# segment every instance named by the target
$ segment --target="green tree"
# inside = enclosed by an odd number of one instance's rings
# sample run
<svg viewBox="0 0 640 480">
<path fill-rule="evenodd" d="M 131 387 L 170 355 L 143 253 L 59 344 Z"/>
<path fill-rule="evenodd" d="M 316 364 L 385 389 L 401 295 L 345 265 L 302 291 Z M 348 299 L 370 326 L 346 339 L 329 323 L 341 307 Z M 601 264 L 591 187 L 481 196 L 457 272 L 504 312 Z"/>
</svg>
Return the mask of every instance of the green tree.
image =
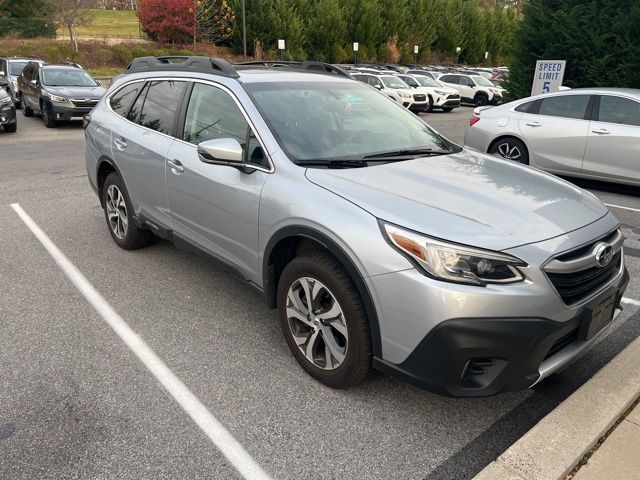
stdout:
<svg viewBox="0 0 640 480">
<path fill-rule="evenodd" d="M 380 0 L 347 0 L 343 2 L 345 24 L 346 28 L 347 42 L 358 42 L 362 45 L 376 45 L 383 41 L 383 21 Z"/>
<path fill-rule="evenodd" d="M 274 0 L 273 7 L 269 14 L 271 20 L 272 36 L 267 40 L 276 48 L 275 42 L 279 39 L 284 39 L 286 48 L 285 53 L 287 58 L 291 60 L 302 60 L 306 59 L 307 34 L 304 23 L 294 0 Z"/>
<path fill-rule="evenodd" d="M 27 38 L 40 37 L 44 36 L 49 37 L 55 36 L 56 30 L 54 23 L 51 21 L 45 9 L 45 2 L 42 0 L 0 0 L 0 36 L 12 34 Z"/>
<path fill-rule="evenodd" d="M 205 41 L 217 44 L 226 42 L 231 39 L 233 28 L 234 18 L 234 14 L 227 0 L 199 0 L 197 4 L 196 16 L 197 20 L 197 25 L 196 34 L 198 41 Z"/>
<path fill-rule="evenodd" d="M 309 53 L 314 60 L 332 62 L 336 62 L 336 57 L 337 47 L 345 43 L 346 33 L 346 26 L 343 12 L 339 0 L 317 0 L 313 6 L 311 12 L 307 27 L 309 34 Z"/>
<path fill-rule="evenodd" d="M 458 0 L 439 0 L 438 11 L 437 36 L 434 45 L 434 49 L 440 52 L 446 57 L 455 58 L 456 54 L 456 48 L 462 46 L 463 35 L 462 30 L 462 23 L 463 19 L 461 14 L 460 3 Z"/>
<path fill-rule="evenodd" d="M 481 14 L 476 0 L 468 0 L 464 5 L 463 12 L 462 35 L 462 50 L 460 60 L 464 63 L 474 65 L 482 62 L 484 58 L 486 43 L 486 34 L 485 17 Z"/>
<path fill-rule="evenodd" d="M 521 98 L 529 95 L 537 59 L 567 59 L 564 84 L 571 87 L 593 87 L 602 86 L 640 88 L 640 77 L 637 73 L 640 69 L 640 4 L 635 0 L 591 0 L 579 2 L 572 0 L 528 0 L 523 9 L 523 18 L 515 33 L 510 61 L 510 75 L 507 87 L 512 98 Z"/>
</svg>

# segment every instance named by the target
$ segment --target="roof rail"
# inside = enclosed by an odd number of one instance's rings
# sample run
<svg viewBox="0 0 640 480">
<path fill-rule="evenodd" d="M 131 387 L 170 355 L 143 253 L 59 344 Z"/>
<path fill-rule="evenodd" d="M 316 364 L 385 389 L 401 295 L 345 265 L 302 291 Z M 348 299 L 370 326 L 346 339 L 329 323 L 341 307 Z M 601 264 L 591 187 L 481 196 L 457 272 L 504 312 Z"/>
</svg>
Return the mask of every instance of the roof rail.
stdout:
<svg viewBox="0 0 640 480">
<path fill-rule="evenodd" d="M 349 77 L 349 75 L 346 71 L 339 67 L 328 63 L 313 61 L 306 61 L 302 62 L 292 61 L 268 60 L 256 60 L 252 61 L 235 63 L 234 65 L 242 67 L 245 66 L 281 67 L 279 68 L 289 67 L 293 69 L 308 70 L 318 71 L 316 72 L 334 74 Z"/>
<path fill-rule="evenodd" d="M 150 71 L 160 71 L 173 70 L 184 71 L 184 70 L 204 73 L 215 74 L 232 78 L 238 78 L 238 74 L 230 63 L 223 59 L 219 58 L 199 56 L 170 56 L 160 57 L 149 56 L 134 58 L 125 70 L 125 74 Z"/>
</svg>

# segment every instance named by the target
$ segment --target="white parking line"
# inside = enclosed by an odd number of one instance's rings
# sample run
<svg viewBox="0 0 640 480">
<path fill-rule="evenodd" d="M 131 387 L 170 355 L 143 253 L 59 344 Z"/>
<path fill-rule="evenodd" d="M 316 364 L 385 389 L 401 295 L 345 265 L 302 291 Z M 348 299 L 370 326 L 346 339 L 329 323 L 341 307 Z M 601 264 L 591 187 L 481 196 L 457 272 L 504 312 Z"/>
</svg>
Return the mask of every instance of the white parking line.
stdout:
<svg viewBox="0 0 640 480">
<path fill-rule="evenodd" d="M 610 204 L 604 203 L 605 206 L 615 208 L 627 210 L 636 212 L 640 212 L 640 209 L 629 207 L 612 204 Z"/>
<path fill-rule="evenodd" d="M 639 306 L 640 308 L 640 301 L 632 299 L 625 297 L 624 296 L 621 300 L 623 304 L 624 303 L 635 306 Z"/>
<path fill-rule="evenodd" d="M 270 478 L 240 444 L 208 410 L 142 339 L 128 325 L 63 253 L 58 248 L 22 208 L 18 203 L 10 205 L 11 207 L 48 252 L 63 272 L 91 305 L 120 338 L 207 436 L 244 478 L 251 480 L 269 480 Z"/>
</svg>

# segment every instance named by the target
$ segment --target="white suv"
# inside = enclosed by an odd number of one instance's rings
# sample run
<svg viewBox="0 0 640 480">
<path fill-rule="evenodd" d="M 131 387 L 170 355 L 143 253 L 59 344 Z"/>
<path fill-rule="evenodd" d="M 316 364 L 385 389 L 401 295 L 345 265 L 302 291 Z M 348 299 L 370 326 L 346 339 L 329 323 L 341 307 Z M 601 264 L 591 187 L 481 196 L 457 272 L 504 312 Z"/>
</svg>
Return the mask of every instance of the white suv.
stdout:
<svg viewBox="0 0 640 480">
<path fill-rule="evenodd" d="M 491 81 L 480 75 L 472 75 L 451 73 L 439 76 L 438 81 L 458 91 L 461 96 L 461 101 L 471 103 L 477 106 L 484 106 L 489 104 L 496 105 L 502 102 L 502 89 L 495 87 Z"/>
<path fill-rule="evenodd" d="M 448 112 L 460 106 L 460 96 L 457 90 L 443 85 L 429 76 L 423 75 L 411 75 L 403 74 L 397 76 L 411 87 L 426 94 L 429 102 L 427 111 L 431 112 L 434 108 L 443 110 L 444 112 Z"/>
<path fill-rule="evenodd" d="M 429 104 L 427 94 L 422 92 L 414 93 L 409 85 L 408 85 L 396 75 L 386 74 L 380 75 L 376 75 L 365 73 L 355 73 L 351 75 L 353 78 L 368 84 L 379 90 L 386 95 L 408 109 L 415 113 L 428 110 Z"/>
</svg>

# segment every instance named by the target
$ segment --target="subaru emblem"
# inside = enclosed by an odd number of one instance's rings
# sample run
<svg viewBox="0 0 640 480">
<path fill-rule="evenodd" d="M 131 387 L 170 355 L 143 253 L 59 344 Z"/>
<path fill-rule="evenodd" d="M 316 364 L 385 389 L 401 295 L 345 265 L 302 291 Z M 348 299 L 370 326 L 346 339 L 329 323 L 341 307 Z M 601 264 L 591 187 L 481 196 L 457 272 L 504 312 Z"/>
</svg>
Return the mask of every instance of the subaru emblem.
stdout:
<svg viewBox="0 0 640 480">
<path fill-rule="evenodd" d="M 595 258 L 596 262 L 599 267 L 605 267 L 610 264 L 612 260 L 614 255 L 613 248 L 610 244 L 602 243 L 596 249 L 595 254 Z"/>
</svg>

